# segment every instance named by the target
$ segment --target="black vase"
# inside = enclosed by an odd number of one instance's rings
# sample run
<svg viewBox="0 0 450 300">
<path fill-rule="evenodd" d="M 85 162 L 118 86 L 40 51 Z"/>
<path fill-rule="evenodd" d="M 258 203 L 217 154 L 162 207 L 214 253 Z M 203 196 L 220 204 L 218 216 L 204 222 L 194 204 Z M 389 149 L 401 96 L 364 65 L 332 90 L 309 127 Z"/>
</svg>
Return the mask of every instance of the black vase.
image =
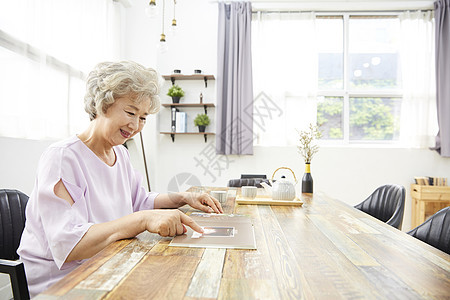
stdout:
<svg viewBox="0 0 450 300">
<path fill-rule="evenodd" d="M 179 103 L 180 102 L 180 98 L 182 97 L 176 97 L 172 96 L 172 99 L 173 103 Z"/>
<path fill-rule="evenodd" d="M 305 171 L 304 175 L 302 179 L 302 193 L 313 193 L 313 179 L 311 175 L 310 168 L 310 163 L 306 163 L 305 166 Z"/>
<path fill-rule="evenodd" d="M 204 125 L 199 125 L 198 128 L 199 128 L 199 132 L 205 132 L 206 126 Z"/>
</svg>

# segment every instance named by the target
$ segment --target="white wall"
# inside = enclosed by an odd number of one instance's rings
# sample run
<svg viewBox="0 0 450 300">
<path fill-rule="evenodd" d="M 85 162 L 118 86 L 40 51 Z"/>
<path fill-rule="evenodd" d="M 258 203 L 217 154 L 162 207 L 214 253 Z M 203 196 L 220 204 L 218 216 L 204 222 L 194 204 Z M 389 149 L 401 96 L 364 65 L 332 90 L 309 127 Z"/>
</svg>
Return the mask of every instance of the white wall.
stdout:
<svg viewBox="0 0 450 300">
<path fill-rule="evenodd" d="M 18 189 L 28 195 L 30 195 L 33 188 L 39 159 L 44 150 L 54 141 L 48 140 L 40 141 L 0 137 L 0 150 L 1 148 L 0 163 L 1 168 L 0 177 L 0 188 Z"/>
<path fill-rule="evenodd" d="M 12 299 L 12 289 L 10 283 L 10 278 L 8 274 L 0 274 L 0 299 Z"/>
</svg>

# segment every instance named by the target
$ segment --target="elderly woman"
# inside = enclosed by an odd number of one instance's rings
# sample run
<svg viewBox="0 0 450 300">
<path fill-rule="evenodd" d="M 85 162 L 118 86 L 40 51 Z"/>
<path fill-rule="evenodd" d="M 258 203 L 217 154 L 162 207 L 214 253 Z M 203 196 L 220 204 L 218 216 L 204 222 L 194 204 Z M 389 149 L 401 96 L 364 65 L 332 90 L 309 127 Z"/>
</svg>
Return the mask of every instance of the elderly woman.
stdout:
<svg viewBox="0 0 450 300">
<path fill-rule="evenodd" d="M 30 197 L 26 210 L 26 223 L 18 253 L 24 263 L 31 297 L 44 290 L 89 258 L 110 244 L 118 240 L 133 237 L 145 230 L 165 236 L 181 235 L 186 231 L 185 224 L 195 230 L 202 233 L 202 228 L 189 217 L 175 208 L 186 204 L 206 212 L 223 213 L 222 209 L 218 201 L 206 194 L 175 193 L 171 194 L 147 193 L 142 184 L 142 177 L 135 172 L 130 163 L 129 154 L 123 144 L 142 130 L 149 115 L 159 111 L 159 76 L 155 70 L 147 68 L 133 62 L 123 62 L 117 63 L 107 62 L 98 64 L 94 70 L 89 74 L 85 99 L 85 108 L 91 119 L 89 127 L 83 132 L 66 140 L 54 144 L 45 151 L 40 160 L 34 189 Z"/>
</svg>

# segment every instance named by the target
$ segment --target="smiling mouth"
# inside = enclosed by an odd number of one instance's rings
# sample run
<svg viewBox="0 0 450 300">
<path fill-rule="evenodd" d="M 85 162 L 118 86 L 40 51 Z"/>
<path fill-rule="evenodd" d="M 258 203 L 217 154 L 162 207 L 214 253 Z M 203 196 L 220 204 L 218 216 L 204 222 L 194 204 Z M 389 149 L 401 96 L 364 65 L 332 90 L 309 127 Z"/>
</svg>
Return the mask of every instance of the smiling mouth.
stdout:
<svg viewBox="0 0 450 300">
<path fill-rule="evenodd" d="M 120 132 L 123 137 L 127 139 L 132 135 L 128 132 L 121 129 L 120 128 Z"/>
</svg>

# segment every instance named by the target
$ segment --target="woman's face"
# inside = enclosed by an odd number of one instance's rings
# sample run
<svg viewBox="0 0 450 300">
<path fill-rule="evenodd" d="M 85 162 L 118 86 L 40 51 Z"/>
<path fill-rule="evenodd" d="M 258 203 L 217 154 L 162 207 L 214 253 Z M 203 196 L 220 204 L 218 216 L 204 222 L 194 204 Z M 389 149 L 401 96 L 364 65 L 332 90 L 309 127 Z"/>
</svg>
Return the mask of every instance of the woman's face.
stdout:
<svg viewBox="0 0 450 300">
<path fill-rule="evenodd" d="M 113 104 L 108 109 L 104 115 L 99 116 L 101 120 L 101 125 L 100 127 L 103 132 L 103 135 L 111 145 L 120 145 L 140 132 L 143 128 L 145 124 L 147 116 L 149 115 L 150 99 L 148 98 L 138 103 L 135 102 L 134 98 L 128 95 L 117 98 Z"/>
</svg>

